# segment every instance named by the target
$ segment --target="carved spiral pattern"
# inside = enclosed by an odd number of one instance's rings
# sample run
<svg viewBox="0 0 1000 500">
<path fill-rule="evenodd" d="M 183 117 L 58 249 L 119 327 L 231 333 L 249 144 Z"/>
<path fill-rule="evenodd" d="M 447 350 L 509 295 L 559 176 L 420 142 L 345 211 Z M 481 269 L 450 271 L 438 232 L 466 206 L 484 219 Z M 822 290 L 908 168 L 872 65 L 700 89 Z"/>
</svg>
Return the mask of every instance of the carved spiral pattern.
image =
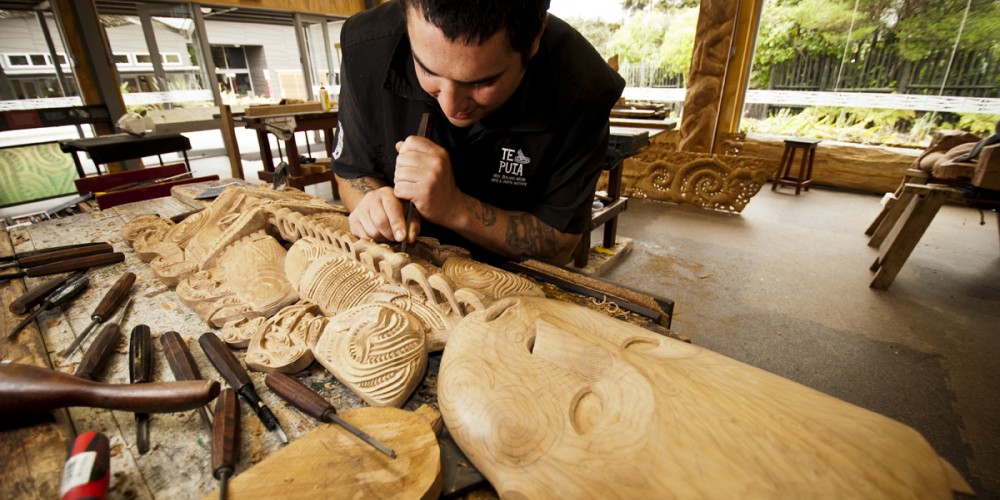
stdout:
<svg viewBox="0 0 1000 500">
<path fill-rule="evenodd" d="M 531 282 L 519 276 L 473 260 L 464 258 L 454 258 L 446 261 L 442 268 L 443 273 L 454 282 L 458 288 L 469 288 L 478 291 L 492 300 L 515 295 L 544 296 L 543 292 Z"/>
<path fill-rule="evenodd" d="M 345 384 L 374 406 L 397 406 L 401 404 L 419 381 L 427 362 L 424 335 L 410 315 L 397 307 L 383 303 L 358 306 L 331 318 L 314 350 L 318 360 L 332 372 Z"/>
</svg>

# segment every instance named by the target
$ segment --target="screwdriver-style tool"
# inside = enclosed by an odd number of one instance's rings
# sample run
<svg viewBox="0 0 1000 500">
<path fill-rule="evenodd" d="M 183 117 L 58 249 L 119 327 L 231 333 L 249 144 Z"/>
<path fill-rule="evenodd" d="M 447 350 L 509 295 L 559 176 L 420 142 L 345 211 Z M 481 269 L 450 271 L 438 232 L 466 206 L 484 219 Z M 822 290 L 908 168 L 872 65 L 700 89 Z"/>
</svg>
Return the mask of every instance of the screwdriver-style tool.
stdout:
<svg viewBox="0 0 1000 500">
<path fill-rule="evenodd" d="M 131 333 L 129 355 L 129 370 L 130 384 L 143 384 L 152 382 L 152 342 L 150 328 L 143 323 L 134 327 Z M 149 449 L 149 413 L 136 412 L 135 416 L 137 433 L 136 442 L 140 454 L 145 454 Z"/>
<path fill-rule="evenodd" d="M 111 471 L 110 460 L 110 443 L 108 438 L 102 433 L 91 431 L 81 434 L 72 440 L 68 448 L 60 486 L 61 500 L 77 500 L 105 498 L 110 480 Z"/>
<path fill-rule="evenodd" d="M 8 340 L 13 340 L 21 330 L 22 330 L 42 312 L 53 309 L 57 306 L 61 306 L 66 304 L 87 289 L 89 285 L 89 278 L 82 274 L 74 279 L 65 283 L 45 299 L 33 313 L 26 318 L 13 329 L 8 336 Z"/>
<path fill-rule="evenodd" d="M 109 290 L 95 309 L 92 315 L 92 321 L 86 328 L 60 355 L 65 358 L 71 355 L 87 337 L 94 327 L 104 322 L 125 299 L 128 295 L 130 290 L 136 279 L 136 274 L 129 272 L 125 272 Z"/>
<path fill-rule="evenodd" d="M 201 380 L 201 375 L 185 340 L 176 331 L 166 331 L 160 338 L 164 353 L 175 379 L 179 381 L 186 380 Z M 198 413 L 208 429 L 209 433 L 213 433 L 213 425 L 212 418 L 206 406 L 198 407 Z"/>
<path fill-rule="evenodd" d="M 247 372 L 221 339 L 211 332 L 206 332 L 199 337 L 199 343 L 210 361 L 224 378 L 251 407 L 267 429 L 273 432 L 282 444 L 287 444 L 288 440 L 276 417 L 270 409 L 261 401 Z"/>
<path fill-rule="evenodd" d="M 408 201 L 405 214 L 405 235 L 400 247 L 400 252 L 402 253 L 406 252 L 409 236 L 411 222 L 413 213 L 415 209 L 412 201 Z M 417 136 L 425 138 L 429 136 L 431 128 L 431 114 L 428 112 L 424 112 L 422 116 L 418 129 Z"/>
<path fill-rule="evenodd" d="M 84 270 L 95 267 L 110 265 L 123 262 L 125 258 L 123 253 L 119 252 L 115 252 L 68 259 L 61 261 L 32 267 L 19 271 L 0 275 L 0 281 L 4 281 L 24 277 L 38 277 L 74 271 Z"/>
<path fill-rule="evenodd" d="M 92 242 L 90 243 L 74 244 L 40 249 L 22 252 L 18 252 L 12 255 L 0 257 L 0 262 L 4 262 L 16 259 L 20 259 L 33 256 L 56 251 L 100 245 L 106 245 L 106 242 Z"/>
<path fill-rule="evenodd" d="M 98 335 L 85 352 L 74 375 L 88 380 L 96 380 L 96 375 L 102 371 L 121 336 L 121 326 L 128 307 L 131 303 L 131 299 L 128 299 L 119 311 L 118 315 L 113 320 L 106 323 Z"/>
<path fill-rule="evenodd" d="M 31 256 L 15 258 L 8 262 L 0 263 L 0 268 L 15 267 L 15 266 L 23 269 L 48 264 L 54 263 L 69 259 L 94 255 L 111 253 L 114 251 L 112 245 L 104 242 L 98 244 L 69 249 L 55 250 Z"/>
<path fill-rule="evenodd" d="M 220 499 L 225 500 L 228 495 L 228 481 L 235 471 L 235 465 L 238 460 L 239 442 L 239 410 L 236 392 L 233 388 L 225 388 L 220 394 L 216 402 L 212 439 L 212 468 L 213 476 L 220 481 Z"/>
<path fill-rule="evenodd" d="M 72 274 L 68 274 L 48 280 L 42 284 L 28 290 L 22 295 L 10 303 L 9 310 L 14 314 L 21 315 L 26 313 L 36 306 L 40 304 L 56 290 L 65 284 L 83 275 L 83 272 L 77 272 Z"/>
<path fill-rule="evenodd" d="M 306 414 L 322 422 L 336 423 L 352 434 L 391 458 L 396 459 L 396 453 L 385 445 L 363 431 L 336 415 L 336 409 L 323 397 L 311 390 L 292 377 L 279 372 L 271 372 L 265 377 L 265 385 L 285 400 Z"/>
</svg>

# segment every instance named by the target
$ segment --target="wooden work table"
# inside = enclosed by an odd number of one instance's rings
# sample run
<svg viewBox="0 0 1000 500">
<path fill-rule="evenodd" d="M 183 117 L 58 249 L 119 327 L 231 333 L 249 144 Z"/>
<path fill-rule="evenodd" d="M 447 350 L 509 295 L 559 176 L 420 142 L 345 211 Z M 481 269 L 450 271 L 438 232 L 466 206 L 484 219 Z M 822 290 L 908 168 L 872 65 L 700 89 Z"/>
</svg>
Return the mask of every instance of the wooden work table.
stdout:
<svg viewBox="0 0 1000 500">
<path fill-rule="evenodd" d="M 168 197 L 123 205 L 102 211 L 15 228 L 0 234 L 0 255 L 73 243 L 107 241 L 126 256 L 125 263 L 89 270 L 90 288 L 72 302 L 67 312 L 44 312 L 34 324 L 23 330 L 14 342 L 8 342 L 6 334 L 25 317 L 10 313 L 8 304 L 26 291 L 23 279 L 0 283 L 4 334 L 0 339 L 0 359 L 46 367 L 73 374 L 85 349 L 97 335 L 95 330 L 79 350 L 66 361 L 57 354 L 90 322 L 90 314 L 119 275 L 129 270 L 138 276 L 130 294 L 133 302 L 122 324 L 122 340 L 98 380 L 111 383 L 128 383 L 128 336 L 135 325 L 147 324 L 154 337 L 154 381 L 174 381 L 158 338 L 164 332 L 174 330 L 186 339 L 203 378 L 224 381 L 205 356 L 197 342 L 197 336 L 211 329 L 180 301 L 173 289 L 157 281 L 150 269 L 124 241 L 120 231 L 125 222 L 137 216 L 154 213 L 166 218 L 191 211 L 193 206 Z M 150 428 L 151 451 L 141 456 L 135 444 L 135 419 L 132 413 L 92 408 L 74 408 L 31 417 L 29 426 L 0 425 L 0 484 L 6 498 L 57 498 L 67 446 L 77 433 L 100 431 L 108 437 L 112 445 L 110 498 L 200 498 L 219 487 L 210 471 L 211 437 L 195 411 L 151 415 Z M 241 451 L 236 476 L 281 447 L 272 433 L 266 430 L 246 404 L 241 403 Z M 288 406 L 264 386 L 262 373 L 251 372 L 251 377 L 264 402 L 273 410 L 291 442 L 317 426 L 311 418 Z M 364 406 L 363 402 L 320 367 L 297 377 L 329 400 L 340 411 Z M 436 357 L 432 357 L 429 375 L 405 407 L 411 409 L 435 399 Z M 28 287 L 37 285 L 46 278 L 29 278 Z M 233 351 L 242 360 L 244 351 Z"/>
</svg>

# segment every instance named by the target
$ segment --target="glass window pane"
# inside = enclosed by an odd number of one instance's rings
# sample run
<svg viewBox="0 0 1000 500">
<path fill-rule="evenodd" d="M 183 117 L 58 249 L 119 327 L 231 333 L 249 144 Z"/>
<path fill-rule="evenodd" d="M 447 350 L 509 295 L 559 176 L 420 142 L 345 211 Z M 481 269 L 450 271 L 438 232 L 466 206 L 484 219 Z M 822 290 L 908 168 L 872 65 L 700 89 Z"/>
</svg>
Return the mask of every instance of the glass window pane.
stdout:
<svg viewBox="0 0 1000 500">
<path fill-rule="evenodd" d="M 247 62 L 243 47 L 225 47 L 226 59 L 228 63 L 228 68 L 243 69 L 247 69 Z"/>
<path fill-rule="evenodd" d="M 152 59 L 150 55 L 148 54 L 135 54 L 135 57 L 138 64 L 152 64 Z"/>
<path fill-rule="evenodd" d="M 11 66 L 30 66 L 29 61 L 27 55 L 11 55 L 7 57 Z"/>
<path fill-rule="evenodd" d="M 45 66 L 50 65 L 47 58 L 44 54 L 33 54 L 30 56 L 31 60 L 31 64 L 35 66 Z"/>
</svg>

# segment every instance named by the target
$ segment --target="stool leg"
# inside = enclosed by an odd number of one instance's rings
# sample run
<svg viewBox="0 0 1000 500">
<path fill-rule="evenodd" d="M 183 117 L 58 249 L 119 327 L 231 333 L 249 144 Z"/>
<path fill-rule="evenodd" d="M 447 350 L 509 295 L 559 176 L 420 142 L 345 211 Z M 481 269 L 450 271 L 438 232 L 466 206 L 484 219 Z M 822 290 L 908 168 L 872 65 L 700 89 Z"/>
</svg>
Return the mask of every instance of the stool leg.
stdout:
<svg viewBox="0 0 1000 500">
<path fill-rule="evenodd" d="M 871 267 L 876 271 L 876 275 L 870 284 L 870 288 L 884 290 L 888 288 L 915 247 L 947 197 L 947 193 L 943 191 L 932 191 L 924 195 L 920 195 L 910 207 L 905 216 L 900 222 L 900 226 L 888 243 L 887 248 L 882 249 L 879 257 Z"/>
<path fill-rule="evenodd" d="M 807 164 L 809 157 L 809 148 L 803 151 L 802 158 L 799 167 L 798 174 L 796 178 L 795 191 L 795 195 L 798 196 L 801 191 L 803 186 L 803 182 L 807 173 Z"/>
<path fill-rule="evenodd" d="M 814 144 L 808 151 L 808 158 L 806 178 L 806 183 L 804 187 L 804 191 L 808 191 L 811 185 L 816 147 Z"/>
<path fill-rule="evenodd" d="M 779 179 L 784 175 L 783 170 L 787 173 L 787 167 L 789 159 L 790 148 L 786 145 L 784 149 L 781 161 L 772 181 L 772 191 L 775 191 L 779 184 Z"/>
<path fill-rule="evenodd" d="M 869 247 L 880 247 L 883 242 L 901 218 L 901 216 L 915 196 L 915 192 L 911 189 L 904 188 L 902 193 L 891 206 L 888 206 L 883 219 L 872 235 L 868 243 Z"/>
</svg>

